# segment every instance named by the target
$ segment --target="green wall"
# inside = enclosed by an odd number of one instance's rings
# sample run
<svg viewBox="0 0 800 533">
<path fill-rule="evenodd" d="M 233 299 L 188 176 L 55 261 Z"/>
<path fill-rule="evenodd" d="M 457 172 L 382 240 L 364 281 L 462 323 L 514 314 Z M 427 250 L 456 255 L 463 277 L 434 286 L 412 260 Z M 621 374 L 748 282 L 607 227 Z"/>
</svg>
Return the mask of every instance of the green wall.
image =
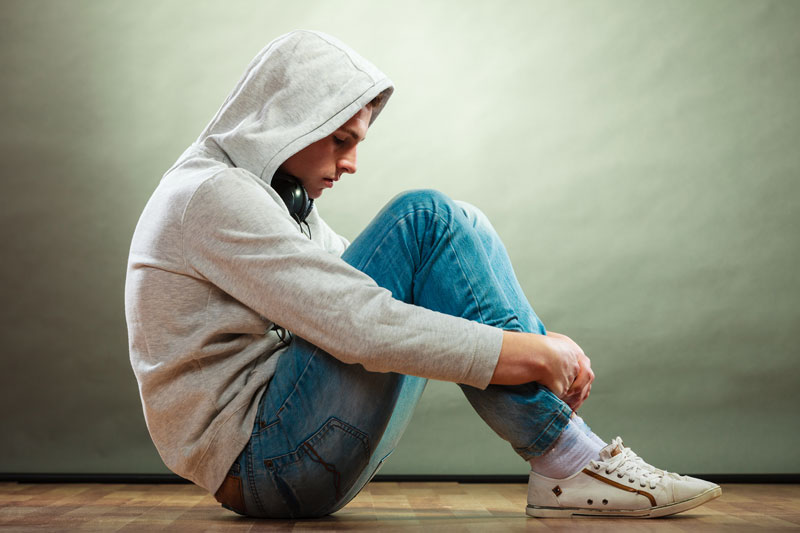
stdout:
<svg viewBox="0 0 800 533">
<path fill-rule="evenodd" d="M 398 85 L 396 93 L 360 151 L 359 174 L 345 179 L 318 206 L 332 226 L 351 239 L 391 195 L 411 187 L 434 187 L 482 207 L 506 242 L 524 289 L 548 328 L 574 337 L 592 359 L 597 379 L 582 416 L 607 440 L 619 434 L 648 460 L 675 470 L 698 473 L 800 473 L 798 391 L 800 215 L 800 2 L 759 0 L 447 2 L 4 1 L 0 12 L 0 141 L 2 266 L 0 397 L 3 407 L 0 472 L 162 473 L 166 471 L 148 437 L 127 352 L 123 288 L 127 250 L 136 220 L 160 177 L 211 118 L 253 55 L 271 39 L 294 28 L 320 29 L 342 38 L 388 73 Z M 526 466 L 477 419 L 455 385 L 431 382 L 407 435 L 383 474 L 525 474 Z"/>
</svg>

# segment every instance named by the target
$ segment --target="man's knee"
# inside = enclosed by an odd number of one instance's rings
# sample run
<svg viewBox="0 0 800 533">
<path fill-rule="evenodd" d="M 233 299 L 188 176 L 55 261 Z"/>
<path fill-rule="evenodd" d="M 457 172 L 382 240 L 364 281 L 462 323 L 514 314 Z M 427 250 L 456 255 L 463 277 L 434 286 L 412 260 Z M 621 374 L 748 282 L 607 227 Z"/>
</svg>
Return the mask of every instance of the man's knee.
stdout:
<svg viewBox="0 0 800 533">
<path fill-rule="evenodd" d="M 434 189 L 416 189 L 402 192 L 395 196 L 388 204 L 390 208 L 411 211 L 418 209 L 430 209 L 434 211 L 443 206 L 451 207 L 456 203 L 442 192 Z"/>
<path fill-rule="evenodd" d="M 452 199 L 447 195 L 437 190 L 431 189 L 418 189 L 403 192 L 394 197 L 384 209 L 394 217 L 403 217 L 412 213 L 421 214 L 428 220 L 436 224 L 443 223 L 449 227 L 458 226 L 472 227 L 481 230 L 492 230 L 492 226 L 488 218 L 480 209 L 469 203 Z"/>
<path fill-rule="evenodd" d="M 455 204 L 460 208 L 473 227 L 484 226 L 491 227 L 491 224 L 487 216 L 478 208 L 470 203 L 459 200 L 454 200 Z"/>
</svg>

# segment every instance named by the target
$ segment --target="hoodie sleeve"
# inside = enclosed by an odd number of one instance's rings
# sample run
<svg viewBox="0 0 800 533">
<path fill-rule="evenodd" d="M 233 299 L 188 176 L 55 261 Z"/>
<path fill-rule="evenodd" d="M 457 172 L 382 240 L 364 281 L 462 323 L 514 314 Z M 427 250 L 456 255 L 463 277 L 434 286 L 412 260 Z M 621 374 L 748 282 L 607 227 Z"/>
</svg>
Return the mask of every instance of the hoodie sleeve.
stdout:
<svg viewBox="0 0 800 533">
<path fill-rule="evenodd" d="M 502 343 L 502 330 L 493 327 L 432 311 L 396 300 L 387 289 L 381 288 L 369 277 L 301 235 L 294 224 L 257 183 L 235 172 L 225 172 L 201 184 L 186 206 L 182 220 L 182 236 L 185 265 L 189 272 L 207 280 L 274 323 L 286 328 L 346 363 L 361 363 L 368 371 L 395 372 L 467 384 L 485 389 L 493 375 Z"/>
</svg>

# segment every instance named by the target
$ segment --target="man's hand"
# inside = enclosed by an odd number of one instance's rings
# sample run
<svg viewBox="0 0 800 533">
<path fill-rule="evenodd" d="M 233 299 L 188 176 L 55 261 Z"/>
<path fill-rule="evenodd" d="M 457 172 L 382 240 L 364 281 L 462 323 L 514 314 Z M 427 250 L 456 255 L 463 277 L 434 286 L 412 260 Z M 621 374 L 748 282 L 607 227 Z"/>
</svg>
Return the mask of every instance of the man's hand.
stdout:
<svg viewBox="0 0 800 533">
<path fill-rule="evenodd" d="M 535 381 L 547 387 L 558 397 L 566 402 L 573 410 L 577 410 L 588 396 L 594 376 L 589 360 L 578 345 L 566 336 L 551 332 L 546 335 L 508 331 L 504 331 L 502 350 L 490 384 L 515 385 Z"/>
<path fill-rule="evenodd" d="M 501 352 L 490 384 L 515 385 L 536 381 L 547 387 L 559 398 L 563 398 L 580 373 L 579 354 L 583 353 L 577 350 L 564 340 L 539 334 L 509 331 L 504 331 Z"/>
<path fill-rule="evenodd" d="M 578 345 L 568 337 L 554 332 L 548 332 L 547 336 L 561 341 L 569 345 L 571 350 L 577 354 L 578 359 L 578 363 L 580 367 L 578 374 L 574 381 L 561 399 L 567 403 L 574 412 L 579 408 L 589 396 L 592 384 L 595 376 L 591 368 L 591 363 L 589 359 Z"/>
</svg>

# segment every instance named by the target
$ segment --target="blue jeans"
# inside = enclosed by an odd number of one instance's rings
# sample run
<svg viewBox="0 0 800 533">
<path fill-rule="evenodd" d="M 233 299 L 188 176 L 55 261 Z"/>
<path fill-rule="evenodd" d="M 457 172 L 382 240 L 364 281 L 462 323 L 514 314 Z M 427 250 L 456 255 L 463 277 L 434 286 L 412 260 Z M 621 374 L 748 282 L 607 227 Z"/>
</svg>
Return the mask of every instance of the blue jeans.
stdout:
<svg viewBox="0 0 800 533">
<path fill-rule="evenodd" d="M 279 359 L 276 372 L 261 399 L 251 439 L 232 467 L 228 476 L 241 481 L 241 497 L 226 507 L 251 517 L 320 517 L 340 509 L 365 486 L 398 442 L 425 387 L 426 379 L 394 373 L 372 373 L 357 364 L 345 364 L 301 338 L 295 338 Z M 365 273 L 401 301 L 484 323 L 504 329 L 545 334 L 546 330 L 525 297 L 517 281 L 503 244 L 484 215 L 471 205 L 453 201 L 437 191 L 422 190 L 401 194 L 389 203 L 345 252 L 342 259 Z M 467 399 L 483 420 L 525 460 L 541 454 L 555 441 L 569 420 L 571 409 L 546 388 L 534 382 L 518 386 L 490 386 L 483 390 L 460 384 Z"/>
</svg>

